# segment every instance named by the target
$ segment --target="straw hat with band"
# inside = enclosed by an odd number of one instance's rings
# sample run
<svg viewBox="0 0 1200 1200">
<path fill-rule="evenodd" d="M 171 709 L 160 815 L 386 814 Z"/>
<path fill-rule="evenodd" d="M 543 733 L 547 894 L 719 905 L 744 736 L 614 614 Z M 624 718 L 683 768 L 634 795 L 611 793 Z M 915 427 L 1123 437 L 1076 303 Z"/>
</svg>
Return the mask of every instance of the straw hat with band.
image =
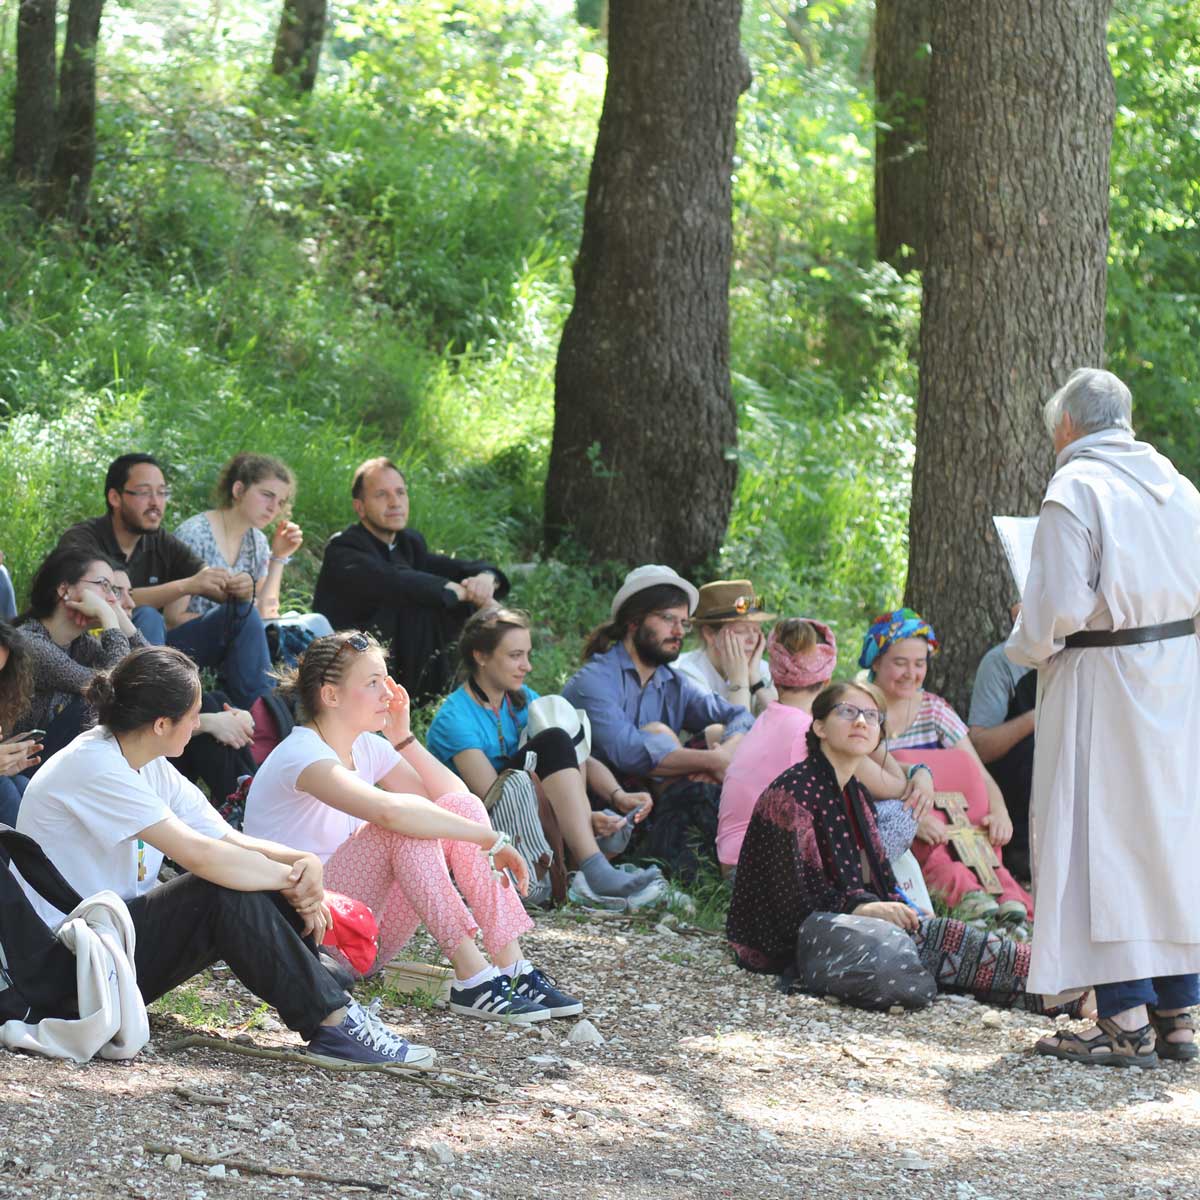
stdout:
<svg viewBox="0 0 1200 1200">
<path fill-rule="evenodd" d="M 759 623 L 774 621 L 777 615 L 765 612 L 750 580 L 715 580 L 699 588 L 699 599 L 692 616 L 693 624 L 714 624 L 744 620 Z"/>
</svg>

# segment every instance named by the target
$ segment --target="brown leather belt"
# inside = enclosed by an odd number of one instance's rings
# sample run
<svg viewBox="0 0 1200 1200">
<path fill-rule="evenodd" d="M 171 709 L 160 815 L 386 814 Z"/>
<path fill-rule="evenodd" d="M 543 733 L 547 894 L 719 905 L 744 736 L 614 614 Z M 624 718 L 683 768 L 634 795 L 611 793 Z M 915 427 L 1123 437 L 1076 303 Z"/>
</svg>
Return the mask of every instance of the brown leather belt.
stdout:
<svg viewBox="0 0 1200 1200">
<path fill-rule="evenodd" d="M 1068 636 L 1065 640 L 1065 648 L 1086 648 L 1120 646 L 1159 641 L 1198 634 L 1195 617 L 1181 620 L 1158 625 L 1107 631 L 1081 631 Z"/>
</svg>

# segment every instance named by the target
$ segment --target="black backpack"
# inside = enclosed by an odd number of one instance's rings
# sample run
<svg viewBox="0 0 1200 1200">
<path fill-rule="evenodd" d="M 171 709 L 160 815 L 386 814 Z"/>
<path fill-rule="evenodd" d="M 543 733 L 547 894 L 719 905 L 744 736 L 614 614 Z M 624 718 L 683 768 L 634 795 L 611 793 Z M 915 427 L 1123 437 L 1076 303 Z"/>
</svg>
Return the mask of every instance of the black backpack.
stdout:
<svg viewBox="0 0 1200 1200">
<path fill-rule="evenodd" d="M 3 863 L 7 855 L 23 877 L 41 896 L 61 911 L 69 913 L 82 901 L 35 841 L 0 822 L 0 1022 L 15 1019 L 33 1023 L 48 1017 L 77 1017 L 76 960 L 74 954 L 58 940 L 33 907 L 16 877 Z"/>
</svg>

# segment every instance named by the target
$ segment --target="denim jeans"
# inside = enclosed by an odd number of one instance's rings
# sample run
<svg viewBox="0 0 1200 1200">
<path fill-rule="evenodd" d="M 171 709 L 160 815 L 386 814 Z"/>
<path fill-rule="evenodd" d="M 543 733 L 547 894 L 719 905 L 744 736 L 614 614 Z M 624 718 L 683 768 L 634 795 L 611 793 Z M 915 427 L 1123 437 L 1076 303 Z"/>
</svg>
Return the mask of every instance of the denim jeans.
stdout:
<svg viewBox="0 0 1200 1200">
<path fill-rule="evenodd" d="M 1108 1018 L 1143 1004 L 1156 1010 L 1171 1010 L 1187 1008 L 1200 1003 L 1200 975 L 1188 974 L 1099 985 L 1095 987 L 1098 1014 L 1102 1018 Z"/>
<path fill-rule="evenodd" d="M 161 612 L 151 607 L 143 605 L 135 607 L 130 618 L 133 624 L 150 645 L 166 645 L 166 629 L 164 619 Z"/>
<path fill-rule="evenodd" d="M 15 828 L 22 796 L 28 783 L 28 779 L 23 775 L 17 775 L 0 777 L 0 822 Z"/>
<path fill-rule="evenodd" d="M 166 632 L 166 644 L 184 650 L 200 667 L 216 667 L 231 701 L 235 706 L 248 709 L 257 698 L 273 690 L 276 682 L 271 673 L 271 665 L 263 620 L 251 602 L 229 601 Z"/>
</svg>

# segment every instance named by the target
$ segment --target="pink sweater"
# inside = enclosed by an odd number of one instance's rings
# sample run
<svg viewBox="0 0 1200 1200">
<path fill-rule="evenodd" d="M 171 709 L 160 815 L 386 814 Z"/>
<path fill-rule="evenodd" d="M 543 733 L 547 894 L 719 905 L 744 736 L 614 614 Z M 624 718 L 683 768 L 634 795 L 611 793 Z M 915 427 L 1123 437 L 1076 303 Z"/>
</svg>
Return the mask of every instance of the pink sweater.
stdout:
<svg viewBox="0 0 1200 1200">
<path fill-rule="evenodd" d="M 717 837 L 718 858 L 723 865 L 736 865 L 747 828 L 757 800 L 769 784 L 789 767 L 807 757 L 805 735 L 812 722 L 811 714 L 773 700 L 738 745 L 722 786 Z"/>
</svg>

